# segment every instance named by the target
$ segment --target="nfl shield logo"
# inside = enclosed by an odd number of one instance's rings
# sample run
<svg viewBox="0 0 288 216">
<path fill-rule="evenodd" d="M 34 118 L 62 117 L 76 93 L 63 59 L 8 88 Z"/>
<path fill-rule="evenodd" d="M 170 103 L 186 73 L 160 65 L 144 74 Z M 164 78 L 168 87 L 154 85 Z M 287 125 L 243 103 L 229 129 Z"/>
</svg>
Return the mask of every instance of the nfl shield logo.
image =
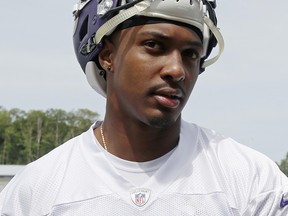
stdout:
<svg viewBox="0 0 288 216">
<path fill-rule="evenodd" d="M 151 191 L 149 189 L 143 188 L 138 188 L 140 189 L 135 189 L 130 191 L 130 195 L 133 202 L 133 203 L 139 207 L 141 207 L 145 205 L 148 201 L 150 196 Z"/>
</svg>

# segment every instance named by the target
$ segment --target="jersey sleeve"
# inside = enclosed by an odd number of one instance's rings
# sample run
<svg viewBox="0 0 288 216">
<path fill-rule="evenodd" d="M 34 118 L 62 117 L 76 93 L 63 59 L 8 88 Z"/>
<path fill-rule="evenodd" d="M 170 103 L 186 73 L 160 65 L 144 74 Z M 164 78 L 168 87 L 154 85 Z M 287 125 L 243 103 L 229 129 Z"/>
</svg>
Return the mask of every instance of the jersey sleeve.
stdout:
<svg viewBox="0 0 288 216">
<path fill-rule="evenodd" d="M 212 132 L 206 129 L 204 138 L 207 137 L 207 147 L 211 163 L 214 167 L 215 173 L 218 177 L 218 181 L 227 196 L 229 201 L 235 205 L 241 216 L 261 215 L 270 216 L 288 216 L 288 177 L 283 174 L 275 162 L 263 154 L 257 151 L 239 143 L 232 139 L 220 135 L 213 131 Z"/>
<path fill-rule="evenodd" d="M 240 214 L 244 216 L 258 215 L 273 216 L 288 216 L 288 177 L 283 174 L 276 163 L 265 155 L 259 152 L 239 144 L 234 144 L 237 146 L 232 150 L 227 146 L 229 154 L 232 154 L 234 159 L 228 165 L 226 162 L 226 176 L 229 176 L 231 188 L 233 188 L 233 191 L 236 203 L 238 203 Z M 229 139 L 230 144 L 233 142 Z"/>
<path fill-rule="evenodd" d="M 29 215 L 30 209 L 30 205 L 32 197 L 32 187 L 30 183 L 29 185 L 29 182 L 33 182 L 28 179 L 23 179 L 22 177 L 25 172 L 21 172 L 14 177 L 1 192 L 0 195 L 0 215 L 18 215 L 20 216 Z"/>
<path fill-rule="evenodd" d="M 79 152 L 79 138 L 76 137 L 64 144 L 59 146 L 44 156 L 33 162 L 25 166 L 26 167 L 10 181 L 0 194 L 0 215 L 22 216 L 48 215 L 52 206 L 53 206 L 62 185 L 62 182 L 66 174 L 73 155 Z M 71 165 L 71 169 L 74 170 L 76 166 Z"/>
<path fill-rule="evenodd" d="M 276 189 L 272 189 L 265 192 L 265 188 L 263 188 L 263 192 L 260 193 L 253 198 L 248 205 L 243 214 L 243 216 L 257 215 L 278 216 L 287 216 L 288 214 L 288 178 L 281 173 L 280 172 L 279 177 L 282 180 L 273 187 Z M 267 182 L 268 181 L 272 179 L 267 178 Z"/>
<path fill-rule="evenodd" d="M 230 172 L 233 173 L 233 182 L 237 185 L 232 186 L 234 191 L 238 191 L 233 195 L 236 197 L 236 202 L 241 200 L 243 202 L 238 206 L 241 206 L 240 211 L 243 216 L 259 215 L 272 216 L 287 216 L 288 214 L 288 192 L 288 177 L 283 174 L 275 162 L 261 153 L 247 147 L 238 145 L 237 150 L 234 154 L 237 164 L 236 166 L 230 167 Z"/>
</svg>

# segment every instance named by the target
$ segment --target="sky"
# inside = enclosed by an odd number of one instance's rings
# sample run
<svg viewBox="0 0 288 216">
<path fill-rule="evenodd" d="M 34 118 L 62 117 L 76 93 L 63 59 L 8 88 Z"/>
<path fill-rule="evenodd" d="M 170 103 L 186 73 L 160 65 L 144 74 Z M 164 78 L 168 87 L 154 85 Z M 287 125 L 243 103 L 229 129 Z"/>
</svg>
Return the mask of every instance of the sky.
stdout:
<svg viewBox="0 0 288 216">
<path fill-rule="evenodd" d="M 225 42 L 225 50 L 219 61 L 207 68 L 205 72 L 199 76 L 198 81 L 188 102 L 182 114 L 184 119 L 204 127 L 213 129 L 265 154 L 273 160 L 279 162 L 283 159 L 288 151 L 287 135 L 288 131 L 288 69 L 287 40 L 288 30 L 287 26 L 288 16 L 287 12 L 288 4 L 287 0 L 262 1 L 258 0 L 224 0 L 217 0 L 217 10 L 218 26 L 223 35 Z M 1 1 L 0 26 L 1 26 L 0 43 L 0 105 L 6 109 L 18 108 L 24 110 L 46 110 L 52 108 L 70 111 L 85 108 L 98 112 L 102 119 L 105 114 L 105 99 L 96 93 L 88 84 L 75 56 L 72 43 L 72 34 L 73 26 L 72 7 L 76 1 L 62 1 L 56 0 L 44 1 Z"/>
</svg>

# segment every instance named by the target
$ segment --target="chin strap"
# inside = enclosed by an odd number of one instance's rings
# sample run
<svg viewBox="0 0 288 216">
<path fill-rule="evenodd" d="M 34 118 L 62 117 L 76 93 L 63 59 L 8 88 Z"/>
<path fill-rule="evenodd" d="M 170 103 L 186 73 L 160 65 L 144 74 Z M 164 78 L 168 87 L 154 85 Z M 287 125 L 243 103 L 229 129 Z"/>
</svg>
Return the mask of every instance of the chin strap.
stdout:
<svg viewBox="0 0 288 216">
<path fill-rule="evenodd" d="M 124 21 L 135 15 L 139 14 L 150 6 L 151 2 L 150 0 L 144 0 L 127 9 L 122 11 L 118 14 L 113 17 L 100 27 L 93 38 L 93 42 L 96 44 L 100 43 L 100 42 L 105 35 L 107 35 L 111 34 L 116 27 Z M 208 27 L 215 37 L 218 43 L 218 54 L 212 58 L 205 60 L 202 66 L 204 68 L 205 68 L 211 65 L 217 61 L 221 55 L 224 49 L 224 40 L 219 30 L 213 23 L 209 17 L 205 16 L 204 18 L 204 22 Z M 87 4 L 88 1 L 83 4 Z"/>
<path fill-rule="evenodd" d="M 207 25 L 215 37 L 217 41 L 218 47 L 218 54 L 214 57 L 210 59 L 204 61 L 202 67 L 205 68 L 216 62 L 218 60 L 224 49 L 224 40 L 219 30 L 213 23 L 209 17 L 205 16 L 204 19 L 205 24 Z"/>
</svg>

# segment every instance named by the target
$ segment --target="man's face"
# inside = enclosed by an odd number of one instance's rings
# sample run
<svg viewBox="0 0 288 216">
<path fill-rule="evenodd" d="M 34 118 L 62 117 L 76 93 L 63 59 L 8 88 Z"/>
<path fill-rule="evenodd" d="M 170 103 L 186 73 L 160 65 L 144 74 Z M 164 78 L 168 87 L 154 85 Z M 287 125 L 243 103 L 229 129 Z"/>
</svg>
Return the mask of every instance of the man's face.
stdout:
<svg viewBox="0 0 288 216">
<path fill-rule="evenodd" d="M 168 23 L 159 23 L 133 27 L 115 33 L 112 39 L 111 71 L 107 75 L 107 102 L 108 110 L 112 109 L 117 118 L 123 119 L 124 121 L 135 120 L 147 125 L 160 128 L 170 126 L 178 120 L 196 82 L 199 72 L 200 58 L 203 51 L 201 41 L 197 34 L 188 28 Z"/>
</svg>

